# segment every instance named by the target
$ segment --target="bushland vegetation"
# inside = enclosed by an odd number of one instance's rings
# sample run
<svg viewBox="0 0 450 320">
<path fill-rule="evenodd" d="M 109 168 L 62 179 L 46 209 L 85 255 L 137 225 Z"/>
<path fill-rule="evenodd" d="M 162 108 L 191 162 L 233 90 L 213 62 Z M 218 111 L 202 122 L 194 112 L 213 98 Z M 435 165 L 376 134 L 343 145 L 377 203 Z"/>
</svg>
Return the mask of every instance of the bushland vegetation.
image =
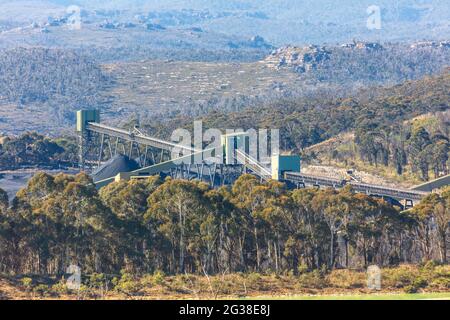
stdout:
<svg viewBox="0 0 450 320">
<path fill-rule="evenodd" d="M 17 195 L 10 206 L 5 191 L 0 194 L 0 272 L 14 274 L 63 275 L 68 265 L 76 264 L 87 274 L 97 273 L 118 274 L 122 270 L 135 275 L 152 273 L 159 271 L 172 275 L 189 273 L 215 275 L 239 272 L 250 273 L 300 274 L 306 271 L 329 271 L 338 268 L 363 268 L 372 264 L 387 267 L 426 261 L 447 263 L 450 214 L 449 206 L 450 192 L 448 188 L 428 196 L 412 210 L 404 212 L 382 200 L 355 193 L 349 188 L 334 190 L 303 189 L 290 191 L 281 183 L 273 181 L 261 183 L 254 176 L 246 175 L 239 178 L 233 186 L 213 189 L 201 182 L 168 179 L 162 182 L 159 177 L 112 183 L 98 192 L 87 175 L 70 176 L 62 174 L 55 176 L 39 173 Z"/>
</svg>

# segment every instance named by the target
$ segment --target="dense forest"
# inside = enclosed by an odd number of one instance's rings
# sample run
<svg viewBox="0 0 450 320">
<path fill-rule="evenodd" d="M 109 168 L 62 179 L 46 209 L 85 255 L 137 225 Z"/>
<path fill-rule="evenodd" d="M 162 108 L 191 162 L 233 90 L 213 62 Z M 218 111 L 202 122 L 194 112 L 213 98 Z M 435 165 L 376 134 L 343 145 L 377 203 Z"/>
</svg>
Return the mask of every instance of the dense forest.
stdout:
<svg viewBox="0 0 450 320">
<path fill-rule="evenodd" d="M 250 100 L 246 101 L 247 106 L 241 110 L 224 109 L 211 111 L 201 117 L 189 116 L 181 114 L 165 122 L 163 117 L 154 119 L 141 119 L 142 125 L 150 131 L 163 136 L 170 136 L 172 130 L 181 126 L 189 127 L 194 120 L 202 119 L 205 127 L 220 128 L 261 128 L 265 127 L 280 128 L 283 149 L 287 150 L 300 151 L 307 147 L 330 138 L 340 133 L 370 126 L 374 129 L 396 126 L 402 122 L 426 113 L 445 111 L 449 109 L 450 75 L 450 70 L 446 70 L 442 75 L 430 77 L 415 81 L 409 81 L 393 87 L 378 87 L 362 90 L 357 94 L 343 98 L 329 98 L 325 96 L 314 98 L 292 98 L 280 99 L 253 105 Z"/>
<path fill-rule="evenodd" d="M 417 174 L 421 179 L 426 181 L 430 179 L 430 172 L 432 172 L 432 177 L 436 178 L 449 173 L 450 162 L 449 161 L 450 149 L 449 120 L 445 113 L 437 115 L 427 128 L 426 121 L 423 125 L 419 119 L 410 124 L 372 129 L 370 123 L 357 129 L 355 140 L 360 157 L 372 165 L 380 165 L 394 167 L 398 175 L 402 175 L 407 166 L 412 173 Z M 342 158 L 345 155 L 339 155 L 337 151 L 333 156 Z"/>
<path fill-rule="evenodd" d="M 77 146 L 74 139 L 68 138 L 51 139 L 36 133 L 26 133 L 18 137 L 4 137 L 0 139 L 0 170 L 9 170 L 29 166 L 51 167 L 63 165 L 74 166 L 77 162 Z"/>
<path fill-rule="evenodd" d="M 150 51 L 144 48 L 127 47 L 106 50 L 100 46 L 94 48 L 70 49 L 22 48 L 0 50 L 0 103 L 12 103 L 21 108 L 33 108 L 51 116 L 62 128 L 74 123 L 73 111 L 82 108 L 97 108 L 106 111 L 117 111 L 125 106 L 114 106 L 115 94 L 138 91 L 139 81 L 129 83 L 132 89 L 117 87 L 114 73 L 108 72 L 100 62 L 106 60 L 121 63 L 119 57 L 136 54 L 134 61 L 155 59 L 163 61 L 194 61 L 231 63 L 249 61 L 244 58 L 246 50 L 230 50 L 236 57 L 232 59 L 220 50 L 213 52 L 191 48 L 187 50 L 170 50 L 170 55 L 164 58 L 159 56 L 160 52 L 155 48 Z M 299 60 L 312 67 L 306 72 L 296 74 L 301 85 L 291 87 L 279 84 L 275 81 L 270 89 L 263 94 L 243 94 L 219 99 L 214 90 L 200 100 L 192 104 L 189 99 L 180 102 L 176 109 L 182 115 L 203 115 L 210 110 L 217 110 L 230 112 L 261 105 L 284 104 L 283 98 L 291 100 L 295 104 L 324 104 L 336 97 L 348 96 L 362 88 L 375 85 L 392 85 L 441 72 L 448 65 L 450 50 L 447 46 L 439 47 L 412 48 L 408 45 L 392 44 L 385 44 L 378 49 L 359 49 L 330 46 L 323 49 L 327 54 L 318 58 L 316 53 L 309 53 L 308 47 L 302 48 Z M 156 106 L 144 104 L 141 113 L 152 117 Z M 274 73 L 291 73 L 297 68 L 290 68 L 288 62 L 286 70 L 273 70 Z M 159 110 L 160 114 L 167 117 L 176 111 L 172 110 Z M 264 60 L 264 54 L 256 55 L 251 61 Z M 282 55 L 271 57 L 282 62 L 288 58 Z M 126 74 L 131 82 L 134 78 L 135 74 Z M 262 64 L 254 67 L 256 73 L 261 65 L 266 66 Z M 114 54 L 109 60 L 104 55 Z M 138 50 L 132 54 L 128 51 Z M 151 91 L 151 87 L 144 89 Z"/>
<path fill-rule="evenodd" d="M 308 270 L 363 267 L 375 263 L 381 266 L 388 266 L 432 260 L 447 262 L 450 215 L 450 192 L 449 188 L 427 197 L 411 211 L 402 212 L 382 200 L 355 193 L 349 188 L 334 190 L 304 189 L 289 191 L 279 182 L 260 183 L 256 176 L 242 175 L 233 186 L 215 190 L 200 182 L 168 179 L 162 182 L 158 176 L 143 180 L 115 182 L 97 192 L 88 175 L 71 176 L 62 174 L 55 176 L 39 173 L 30 180 L 28 186 L 20 191 L 9 208 L 7 194 L 0 191 L 0 272 L 19 274 L 63 274 L 69 264 L 78 264 L 84 273 L 103 272 L 117 274 L 121 269 L 135 274 L 150 273 L 158 270 L 170 274 L 190 273 L 209 274 L 236 272 L 298 272 Z"/>
</svg>

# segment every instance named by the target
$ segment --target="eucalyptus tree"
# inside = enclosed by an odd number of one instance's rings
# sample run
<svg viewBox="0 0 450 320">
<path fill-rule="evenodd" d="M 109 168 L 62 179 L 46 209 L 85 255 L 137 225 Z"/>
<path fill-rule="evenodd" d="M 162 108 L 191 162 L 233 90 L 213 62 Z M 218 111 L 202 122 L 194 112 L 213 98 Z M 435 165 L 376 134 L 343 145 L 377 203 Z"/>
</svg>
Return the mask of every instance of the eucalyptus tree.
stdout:
<svg viewBox="0 0 450 320">
<path fill-rule="evenodd" d="M 251 267 L 248 257 L 247 252 L 251 250 L 251 246 L 252 240 L 250 239 L 251 231 L 251 221 L 252 219 L 247 213 L 236 206 L 234 196 L 230 187 L 225 186 L 218 189 L 217 192 L 221 195 L 224 202 L 223 203 L 228 210 L 226 223 L 222 224 L 221 227 L 220 242 L 225 254 L 226 266 L 229 270 L 246 271 Z"/>
<path fill-rule="evenodd" d="M 349 242 L 350 246 L 354 248 L 358 256 L 362 256 L 363 259 L 362 264 L 366 267 L 370 264 L 376 262 L 376 256 L 379 251 L 380 242 L 383 236 L 384 227 L 390 219 L 390 212 L 383 209 L 385 203 L 379 200 L 364 194 L 358 193 L 353 196 L 351 208 L 352 218 L 348 227 Z M 386 207 L 391 208 L 388 204 Z M 359 265 L 358 261 L 355 262 Z"/>
<path fill-rule="evenodd" d="M 342 218 L 344 209 L 337 191 L 330 189 L 324 190 L 319 190 L 313 199 L 312 205 L 314 209 L 322 218 L 325 222 L 328 228 L 329 234 L 329 245 L 328 268 L 333 270 L 335 261 L 335 240 L 337 233 L 341 228 L 343 224 Z"/>
<path fill-rule="evenodd" d="M 320 268 L 324 262 L 324 253 L 325 243 L 328 237 L 327 226 L 319 213 L 318 215 L 313 205 L 313 200 L 318 191 L 309 187 L 308 189 L 302 189 L 294 190 L 291 195 L 294 207 L 289 225 L 291 228 L 291 238 L 290 242 L 293 247 L 294 270 L 297 271 L 298 257 L 302 257 L 302 262 L 306 264 L 310 269 Z"/>
<path fill-rule="evenodd" d="M 9 258 L 10 258 L 10 250 L 12 250 L 11 243 L 11 235 L 12 229 L 7 212 L 9 204 L 8 194 L 4 190 L 0 188 L 0 272 L 5 272 L 11 262 Z"/>
<path fill-rule="evenodd" d="M 123 259 L 126 263 L 128 267 L 134 270 L 151 272 L 154 268 L 153 263 L 153 252 L 155 233 L 146 222 L 144 217 L 148 210 L 148 199 L 151 195 L 161 183 L 159 176 L 155 176 L 149 178 L 136 180 L 115 182 L 101 189 L 99 194 L 104 204 L 111 210 L 118 220 L 120 227 L 120 231 L 123 238 L 120 243 Z"/>
<path fill-rule="evenodd" d="M 282 184 L 278 182 L 272 181 L 269 183 L 269 187 L 273 193 L 269 198 L 262 212 L 262 216 L 266 223 L 268 228 L 265 231 L 265 236 L 267 252 L 267 258 L 270 265 L 270 269 L 279 272 L 284 268 L 285 257 L 286 249 L 286 248 L 289 243 L 292 227 L 289 225 L 292 218 L 294 208 L 292 199 L 289 193 L 285 192 Z"/>
<path fill-rule="evenodd" d="M 76 176 L 63 175 L 53 176 L 43 173 L 38 173 L 31 179 L 26 188 L 19 191 L 13 202 L 12 213 L 12 219 L 15 223 L 18 236 L 16 238 L 16 246 L 20 248 L 17 260 L 21 270 L 34 273 L 62 273 L 69 264 L 76 263 L 86 271 L 93 271 L 112 270 L 115 264 L 112 258 L 115 251 L 113 231 L 116 224 L 109 209 L 103 205 L 91 180 L 86 174 L 80 174 Z"/>
<path fill-rule="evenodd" d="M 281 194 L 282 187 L 280 183 L 273 182 L 261 184 L 255 176 L 247 175 L 242 175 L 235 183 L 232 188 L 233 202 L 238 209 L 240 209 L 243 214 L 248 217 L 249 225 L 244 225 L 252 235 L 255 254 L 256 270 L 261 270 L 262 256 L 264 247 L 268 251 L 267 242 L 268 236 L 271 232 L 270 224 L 266 216 L 271 210 L 271 201 L 273 204 L 273 199 Z"/>
<path fill-rule="evenodd" d="M 439 245 L 438 249 L 441 262 L 446 263 L 447 261 L 447 242 L 450 223 L 450 188 L 446 187 L 441 194 L 435 193 L 431 194 L 424 199 L 413 209 L 412 214 L 415 220 L 416 231 L 420 238 L 420 242 L 426 259 L 432 259 L 432 250 L 433 232 L 437 233 L 436 234 L 437 241 Z"/>
<path fill-rule="evenodd" d="M 232 262 L 232 258 L 233 254 L 236 250 L 233 239 L 237 234 L 236 230 L 239 226 L 241 220 L 235 213 L 234 207 L 227 197 L 226 193 L 223 188 L 218 190 L 209 190 L 204 194 L 205 198 L 205 216 L 201 217 L 199 238 L 200 242 L 202 267 L 206 272 L 210 273 L 216 270 L 222 272 L 230 271 L 233 267 Z"/>
<path fill-rule="evenodd" d="M 169 271 L 173 273 L 184 273 L 186 270 L 186 258 L 192 253 L 194 248 L 190 245 L 199 231 L 199 221 L 197 217 L 204 214 L 205 206 L 204 190 L 208 187 L 204 184 L 181 180 L 173 180 L 168 178 L 163 184 L 156 189 L 148 199 L 148 210 L 145 216 L 146 221 L 152 225 L 159 234 L 168 241 L 169 252 L 163 252 L 167 246 L 162 245 L 160 254 L 163 258 L 169 253 L 168 267 Z M 191 271 L 195 268 L 190 263 Z M 178 262 L 175 260 L 178 255 Z"/>
<path fill-rule="evenodd" d="M 448 246 L 447 248 L 448 235 L 450 231 L 450 187 L 446 187 L 443 191 L 441 195 L 442 201 L 441 201 L 437 211 L 435 212 L 439 235 L 440 241 L 440 247 L 441 257 L 443 264 L 448 262 L 447 252 Z"/>
<path fill-rule="evenodd" d="M 2 215 L 6 214 L 6 212 L 9 206 L 9 198 L 7 192 L 0 188 L 0 215 Z"/>
</svg>

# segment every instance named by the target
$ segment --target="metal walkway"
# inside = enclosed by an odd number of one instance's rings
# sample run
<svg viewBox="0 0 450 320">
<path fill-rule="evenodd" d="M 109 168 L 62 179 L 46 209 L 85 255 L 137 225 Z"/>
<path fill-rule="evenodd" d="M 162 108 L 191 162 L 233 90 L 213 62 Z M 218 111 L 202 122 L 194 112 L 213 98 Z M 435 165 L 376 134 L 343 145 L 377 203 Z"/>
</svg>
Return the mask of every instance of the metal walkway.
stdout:
<svg viewBox="0 0 450 320">
<path fill-rule="evenodd" d="M 284 177 L 286 181 L 292 182 L 299 187 L 313 186 L 322 187 L 329 187 L 337 189 L 342 188 L 347 185 L 351 185 L 356 192 L 365 193 L 365 194 L 383 197 L 388 197 L 399 200 L 406 200 L 419 201 L 429 194 L 429 192 L 417 191 L 406 189 L 392 188 L 381 186 L 366 184 L 355 182 L 349 182 L 345 180 L 341 180 L 324 177 L 319 177 L 300 173 L 286 172 Z"/>
<path fill-rule="evenodd" d="M 125 130 L 112 127 L 103 124 L 91 122 L 87 124 L 86 129 L 89 131 L 110 136 L 130 142 L 152 147 L 163 150 L 171 151 L 176 148 L 182 151 L 196 152 L 195 148 L 183 146 L 178 144 L 147 136 L 139 132 L 136 133 Z"/>
<path fill-rule="evenodd" d="M 436 179 L 432 181 L 427 182 L 411 188 L 411 190 L 420 191 L 431 192 L 436 189 L 438 189 L 442 187 L 450 185 L 450 174 Z"/>
<path fill-rule="evenodd" d="M 271 180 L 272 176 L 271 170 L 265 167 L 259 162 L 255 159 L 252 158 L 252 157 L 240 150 L 236 150 L 236 155 L 237 161 L 256 175 L 262 179 L 267 181 L 267 180 Z"/>
</svg>

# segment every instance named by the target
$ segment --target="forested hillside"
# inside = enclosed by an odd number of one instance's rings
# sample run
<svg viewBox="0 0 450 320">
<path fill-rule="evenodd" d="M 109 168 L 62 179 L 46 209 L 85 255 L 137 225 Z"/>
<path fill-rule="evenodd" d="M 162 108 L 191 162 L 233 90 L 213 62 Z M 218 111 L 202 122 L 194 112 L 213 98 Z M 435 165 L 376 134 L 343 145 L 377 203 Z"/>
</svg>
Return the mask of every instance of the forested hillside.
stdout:
<svg viewBox="0 0 450 320">
<path fill-rule="evenodd" d="M 287 68 L 295 71 L 308 81 L 313 81 L 320 85 L 328 83 L 337 83 L 343 88 L 359 87 L 376 84 L 382 84 L 386 85 L 400 83 L 407 80 L 415 80 L 427 75 L 439 74 L 445 66 L 449 67 L 450 55 L 450 43 L 444 41 L 440 43 L 436 42 L 426 42 L 421 46 L 417 47 L 413 44 L 395 44 L 373 43 L 361 41 L 354 41 L 338 46 L 331 46 L 283 47 L 275 51 L 266 58 L 266 62 L 277 69 Z"/>
<path fill-rule="evenodd" d="M 261 61 L 236 63 L 219 61 L 227 60 L 218 48 L 214 53 L 222 57 L 211 62 L 206 58 L 201 57 L 203 50 L 192 48 L 188 50 L 190 58 L 180 51 L 171 50 L 170 60 L 156 60 L 99 64 L 95 58 L 105 52 L 99 47 L 95 48 L 85 47 L 79 50 L 65 49 L 24 48 L 0 51 L 0 132 L 19 134 L 28 131 L 48 132 L 54 135 L 71 128 L 74 123 L 74 111 L 83 108 L 98 108 L 107 119 L 118 123 L 133 115 L 152 118 L 161 115 L 166 120 L 178 115 L 198 117 L 215 110 L 225 113 L 252 108 L 259 110 L 283 105 L 280 117 L 288 116 L 290 111 L 304 113 L 303 106 L 308 110 L 317 108 L 318 104 L 330 109 L 338 98 L 353 96 L 362 88 L 370 88 L 364 94 L 369 96 L 380 95 L 372 92 L 374 85 L 391 86 L 402 82 L 440 73 L 450 59 L 450 50 L 447 46 L 429 45 L 422 48 L 413 48 L 405 44 L 388 44 L 378 45 L 356 41 L 353 47 L 328 46 L 323 48 L 315 46 L 301 48 L 289 47 L 278 50 Z M 145 55 L 139 58 L 151 59 L 155 58 L 152 52 L 145 50 Z M 130 47 L 118 51 L 118 55 L 124 55 L 126 50 L 135 50 Z M 361 93 L 357 98 L 366 103 Z M 395 95 L 394 91 L 383 96 Z M 235 54 L 244 52 L 240 48 Z"/>
<path fill-rule="evenodd" d="M 369 165 L 387 167 L 398 175 L 413 175 L 418 179 L 425 180 L 448 173 L 449 131 L 448 118 L 450 83 L 450 72 L 446 71 L 441 75 L 408 82 L 392 87 L 382 87 L 363 90 L 349 98 L 327 98 L 326 94 L 320 98 L 304 97 L 272 99 L 265 102 L 260 100 L 256 106 L 251 100 L 246 100 L 247 107 L 233 106 L 240 112 L 232 112 L 233 107 L 223 108 L 220 112 L 215 108 L 202 117 L 192 110 L 169 116 L 165 113 L 164 117 L 141 118 L 142 127 L 153 135 L 160 136 L 169 139 L 171 131 L 182 126 L 189 128 L 194 120 L 203 119 L 205 127 L 223 128 L 259 128 L 268 127 L 281 129 L 281 146 L 284 151 L 301 152 L 308 147 L 334 137 L 342 132 L 355 132 L 355 139 L 350 146 L 342 145 L 328 152 L 326 158 L 335 160 L 347 166 L 353 166 L 352 161 L 359 159 Z M 323 153 L 313 151 L 304 154 L 306 161 L 321 161 Z M 436 114 L 433 121 L 407 121 L 425 114 Z M 10 163 L 35 163 L 25 159 L 18 161 L 4 160 Z M 76 157 L 66 154 L 64 158 L 70 161 Z M 12 153 L 3 149 L 4 156 Z"/>
<path fill-rule="evenodd" d="M 17 49 L 0 51 L 0 103 L 13 103 L 23 107 L 34 105 L 38 105 L 41 112 L 46 111 L 53 117 L 53 121 L 63 122 L 74 118 L 73 112 L 79 108 L 100 107 L 104 100 L 101 96 L 102 90 L 111 82 L 107 74 L 103 73 L 98 64 L 69 50 L 54 50 L 39 48 L 17 48 Z"/>
<path fill-rule="evenodd" d="M 239 112 L 212 112 L 203 117 L 205 126 L 216 128 L 279 128 L 281 132 L 281 148 L 287 151 L 300 152 L 308 147 L 326 140 L 344 132 L 355 131 L 357 136 L 356 142 L 363 159 L 375 165 L 381 164 L 394 166 L 400 175 L 403 171 L 403 167 L 410 163 L 415 174 L 426 180 L 430 177 L 427 171 L 432 170 L 436 175 L 445 174 L 448 170 L 449 135 L 447 118 L 441 116 L 432 128 L 425 133 L 419 125 L 403 125 L 403 122 L 424 114 L 448 111 L 450 106 L 450 71 L 445 71 L 442 75 L 409 82 L 389 88 L 382 87 L 362 90 L 359 94 L 349 98 L 337 99 L 286 99 L 258 105 L 251 105 Z M 169 122 L 149 122 L 148 131 L 166 135 L 181 124 L 189 128 L 194 118 L 179 117 Z M 315 154 L 307 154 L 311 157 Z M 346 156 L 342 153 L 341 158 Z"/>
</svg>

